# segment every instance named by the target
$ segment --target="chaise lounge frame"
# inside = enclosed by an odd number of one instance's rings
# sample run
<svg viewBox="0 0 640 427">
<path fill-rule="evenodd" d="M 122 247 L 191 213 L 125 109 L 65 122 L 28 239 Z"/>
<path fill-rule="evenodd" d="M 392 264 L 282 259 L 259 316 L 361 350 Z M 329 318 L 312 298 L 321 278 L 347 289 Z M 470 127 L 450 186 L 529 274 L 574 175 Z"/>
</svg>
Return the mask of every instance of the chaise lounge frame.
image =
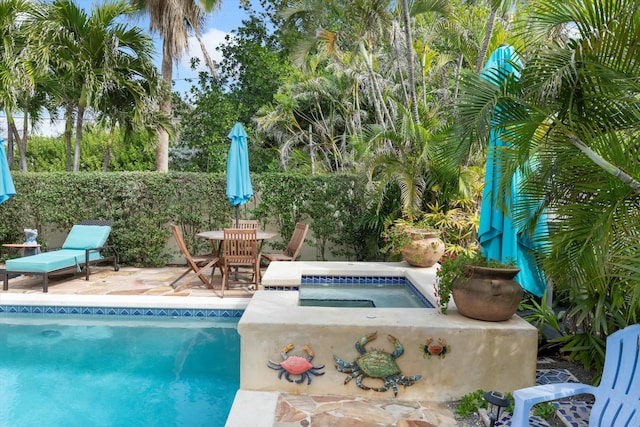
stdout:
<svg viewBox="0 0 640 427">
<path fill-rule="evenodd" d="M 43 293 L 48 292 L 49 274 L 63 271 L 75 267 L 78 271 L 85 270 L 85 279 L 89 281 L 90 273 L 90 266 L 109 261 L 113 263 L 114 271 L 118 271 L 119 254 L 113 245 L 104 245 L 111 230 L 110 223 L 106 221 L 89 220 L 73 227 L 61 249 L 7 261 L 5 269 L 1 272 L 3 276 L 3 290 L 7 291 L 9 287 L 9 274 L 43 274 Z M 92 238 L 80 237 L 87 244 L 81 245 L 85 247 L 74 247 L 74 236 L 92 231 L 91 227 L 100 227 L 95 229 L 100 233 L 92 245 Z M 22 264 L 30 265 L 30 268 L 18 268 Z M 17 265 L 12 267 L 12 263 Z"/>
</svg>

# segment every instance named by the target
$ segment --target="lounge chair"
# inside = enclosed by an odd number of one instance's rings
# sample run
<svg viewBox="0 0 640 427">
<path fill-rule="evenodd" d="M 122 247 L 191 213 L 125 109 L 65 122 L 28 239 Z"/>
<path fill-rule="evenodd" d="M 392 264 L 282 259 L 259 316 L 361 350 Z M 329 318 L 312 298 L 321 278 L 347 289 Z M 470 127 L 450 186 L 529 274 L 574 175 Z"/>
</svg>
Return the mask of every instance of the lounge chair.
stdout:
<svg viewBox="0 0 640 427">
<path fill-rule="evenodd" d="M 205 285 L 212 290 L 213 286 L 210 279 L 209 279 L 203 274 L 203 271 L 212 267 L 211 276 L 212 279 L 216 265 L 218 265 L 220 258 L 214 255 L 191 255 L 185 243 L 179 227 L 174 224 L 170 224 L 171 229 L 177 244 L 187 263 L 188 267 L 181 275 L 170 284 L 174 289 L 174 291 L 178 291 L 189 284 L 194 281 L 196 277 Z M 194 277 L 178 286 L 175 286 L 178 281 L 190 273 L 193 273 Z"/>
<path fill-rule="evenodd" d="M 78 224 L 73 226 L 60 250 L 56 250 L 25 257 L 7 260 L 5 265 L 3 289 L 8 291 L 8 274 L 43 274 L 43 292 L 48 292 L 48 284 L 49 274 L 71 268 L 76 268 L 78 272 L 85 268 L 85 279 L 89 280 L 90 270 L 89 265 L 112 261 L 115 272 L 119 270 L 118 263 L 118 253 L 114 247 L 105 245 L 112 228 L 107 225 L 88 225 Z"/>
<path fill-rule="evenodd" d="M 640 324 L 634 324 L 612 334 L 607 338 L 605 363 L 600 383 L 597 387 L 579 383 L 558 383 L 535 386 L 514 391 L 515 406 L 511 423 L 512 427 L 529 427 L 529 412 L 534 404 L 574 396 L 580 394 L 589 394 L 595 396 L 595 401 L 590 413 L 589 422 L 589 427 L 635 427 L 640 426 Z"/>
<path fill-rule="evenodd" d="M 298 256 L 309 228 L 309 224 L 297 223 L 293 234 L 288 244 L 283 253 L 263 253 L 262 256 L 270 262 L 275 261 L 295 261 Z"/>
</svg>

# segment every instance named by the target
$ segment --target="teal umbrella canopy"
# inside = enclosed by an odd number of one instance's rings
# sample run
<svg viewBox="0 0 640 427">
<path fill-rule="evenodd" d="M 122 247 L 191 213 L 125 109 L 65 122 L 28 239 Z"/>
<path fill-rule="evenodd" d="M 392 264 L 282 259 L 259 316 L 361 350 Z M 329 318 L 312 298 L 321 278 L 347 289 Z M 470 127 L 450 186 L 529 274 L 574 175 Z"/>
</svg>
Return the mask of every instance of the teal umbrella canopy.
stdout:
<svg viewBox="0 0 640 427">
<path fill-rule="evenodd" d="M 501 140 L 499 131 L 492 129 L 490 135 L 478 235 L 483 255 L 487 258 L 506 263 L 514 261 L 521 272 L 515 278 L 525 290 L 538 296 L 542 296 L 546 288 L 545 277 L 536 264 L 534 253 L 541 248 L 539 243 L 548 232 L 545 214 L 540 216 L 533 233 L 526 229 L 524 224 L 530 224 L 530 221 L 519 221 L 524 225 L 520 226 L 514 222 L 512 215 L 518 203 L 518 191 L 521 179 L 521 172 L 514 174 L 511 184 L 511 197 L 500 192 L 499 184 L 502 174 L 497 159 L 500 154 L 500 148 L 507 144 Z M 519 69 L 523 66 L 513 46 L 502 45 L 492 53 L 483 70 L 481 76 L 494 84 L 499 84 L 511 73 L 516 78 L 520 77 Z"/>
<path fill-rule="evenodd" d="M 0 203 L 4 202 L 16 194 L 15 187 L 11 175 L 7 158 L 5 153 L 4 146 L 4 142 L 2 138 L 0 138 Z"/>
<path fill-rule="evenodd" d="M 231 205 L 236 207 L 236 221 L 238 218 L 238 207 L 250 200 L 254 193 L 252 187 L 249 169 L 249 162 L 246 132 L 241 124 L 236 122 L 228 136 L 231 140 L 231 145 L 228 153 L 227 166 L 227 179 L 226 194 Z"/>
</svg>

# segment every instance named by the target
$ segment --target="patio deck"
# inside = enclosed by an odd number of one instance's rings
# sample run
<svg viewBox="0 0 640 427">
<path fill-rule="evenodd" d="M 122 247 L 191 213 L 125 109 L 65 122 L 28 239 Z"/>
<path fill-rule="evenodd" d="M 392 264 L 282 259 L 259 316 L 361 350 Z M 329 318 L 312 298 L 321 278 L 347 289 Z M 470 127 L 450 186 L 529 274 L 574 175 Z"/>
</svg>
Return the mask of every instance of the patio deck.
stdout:
<svg viewBox="0 0 640 427">
<path fill-rule="evenodd" d="M 55 295 L 119 295 L 142 296 L 193 297 L 215 298 L 219 296 L 198 280 L 193 281 L 188 287 L 176 293 L 169 284 L 185 270 L 186 266 L 170 266 L 158 268 L 140 268 L 123 266 L 116 273 L 111 266 L 99 266 L 91 268 L 92 272 L 88 281 L 80 274 L 67 273 L 51 274 L 48 293 Z M 9 290 L 1 293 L 19 293 L 23 294 L 42 293 L 42 276 L 30 276 L 26 275 L 10 279 Z M 225 298 L 250 298 L 254 293 L 245 288 L 239 286 L 225 292 Z M 214 287 L 220 287 L 222 276 L 217 272 L 214 276 Z"/>
</svg>

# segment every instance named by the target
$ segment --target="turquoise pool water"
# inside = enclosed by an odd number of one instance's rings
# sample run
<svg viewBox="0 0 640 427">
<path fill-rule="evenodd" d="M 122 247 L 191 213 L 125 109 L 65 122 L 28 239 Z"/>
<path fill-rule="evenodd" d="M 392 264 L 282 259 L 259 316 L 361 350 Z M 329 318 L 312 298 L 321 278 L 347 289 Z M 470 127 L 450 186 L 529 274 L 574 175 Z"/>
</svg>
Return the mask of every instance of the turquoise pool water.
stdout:
<svg viewBox="0 0 640 427">
<path fill-rule="evenodd" d="M 299 305 L 306 306 L 352 307 L 405 308 L 433 308 L 432 304 L 420 293 L 410 281 L 403 277 L 343 276 L 303 276 L 299 289 Z"/>
<path fill-rule="evenodd" d="M 238 319 L 198 319 L 134 320 L 115 318 L 101 320 L 93 316 L 81 318 L 44 318 L 3 315 L 0 320 L 0 426 L 85 426 L 224 426 L 239 384 L 240 339 L 237 330 Z"/>
</svg>

